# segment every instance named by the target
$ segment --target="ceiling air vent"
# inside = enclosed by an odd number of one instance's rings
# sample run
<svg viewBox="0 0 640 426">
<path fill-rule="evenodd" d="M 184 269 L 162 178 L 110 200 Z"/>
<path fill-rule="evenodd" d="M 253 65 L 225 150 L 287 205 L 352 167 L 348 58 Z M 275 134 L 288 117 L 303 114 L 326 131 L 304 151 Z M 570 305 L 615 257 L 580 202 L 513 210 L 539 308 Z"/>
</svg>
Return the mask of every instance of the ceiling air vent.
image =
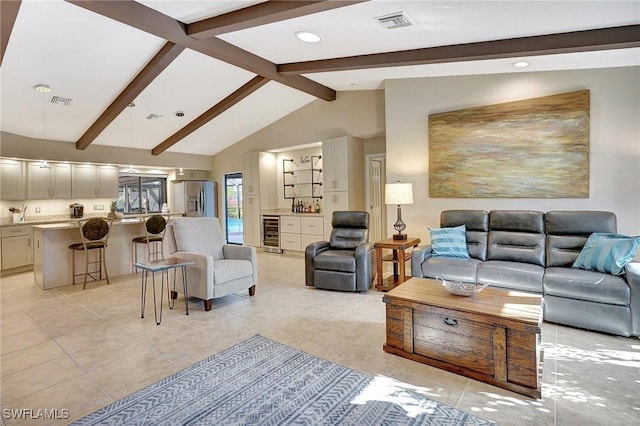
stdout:
<svg viewBox="0 0 640 426">
<path fill-rule="evenodd" d="M 69 106 L 73 99 L 69 98 L 62 97 L 58 96 L 52 96 L 50 103 L 55 104 L 61 104 L 65 106 Z"/>
<path fill-rule="evenodd" d="M 151 113 L 153 114 L 149 114 L 146 118 L 148 120 L 158 119 L 164 117 L 161 115 L 155 114 Z"/>
<path fill-rule="evenodd" d="M 401 11 L 387 15 L 378 17 L 374 19 L 387 29 L 392 29 L 410 26 L 414 25 L 413 21 L 409 17 L 405 12 Z"/>
</svg>

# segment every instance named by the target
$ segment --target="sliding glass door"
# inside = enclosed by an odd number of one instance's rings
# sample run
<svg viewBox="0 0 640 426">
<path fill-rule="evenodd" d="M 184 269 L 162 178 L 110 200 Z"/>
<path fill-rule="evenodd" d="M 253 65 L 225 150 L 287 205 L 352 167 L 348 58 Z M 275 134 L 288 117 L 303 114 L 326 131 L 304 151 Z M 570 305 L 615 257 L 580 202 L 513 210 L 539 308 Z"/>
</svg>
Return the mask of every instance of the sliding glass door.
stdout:
<svg viewBox="0 0 640 426">
<path fill-rule="evenodd" d="M 242 244 L 244 240 L 243 235 L 243 222 L 242 199 L 242 173 L 225 174 L 225 201 L 226 223 L 226 238 L 229 243 Z"/>
</svg>

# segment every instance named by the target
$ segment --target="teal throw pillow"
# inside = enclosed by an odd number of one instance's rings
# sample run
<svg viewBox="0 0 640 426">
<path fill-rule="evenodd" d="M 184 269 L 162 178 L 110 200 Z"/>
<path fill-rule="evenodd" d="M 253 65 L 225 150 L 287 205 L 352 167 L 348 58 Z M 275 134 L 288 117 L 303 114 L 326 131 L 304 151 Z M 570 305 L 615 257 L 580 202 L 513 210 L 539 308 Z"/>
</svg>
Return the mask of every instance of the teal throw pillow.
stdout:
<svg viewBox="0 0 640 426">
<path fill-rule="evenodd" d="M 470 258 L 467 247 L 466 232 L 466 225 L 461 225 L 456 227 L 434 228 L 435 229 L 429 228 L 431 240 L 432 252 L 432 256 L 439 256 L 465 258 Z"/>
<path fill-rule="evenodd" d="M 640 237 L 631 237 L 619 234 L 605 233 L 593 233 L 589 237 L 573 265 L 574 268 L 578 268 L 606 273 L 614 275 L 622 275 L 627 264 L 632 261 L 640 244 Z"/>
</svg>

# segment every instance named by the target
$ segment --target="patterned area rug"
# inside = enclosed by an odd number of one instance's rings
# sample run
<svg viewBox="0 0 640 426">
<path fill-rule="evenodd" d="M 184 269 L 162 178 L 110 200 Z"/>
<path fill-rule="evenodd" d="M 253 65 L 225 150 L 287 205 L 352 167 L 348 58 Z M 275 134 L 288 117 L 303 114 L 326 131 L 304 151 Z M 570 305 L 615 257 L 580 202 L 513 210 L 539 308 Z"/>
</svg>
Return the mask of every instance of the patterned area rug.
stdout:
<svg viewBox="0 0 640 426">
<path fill-rule="evenodd" d="M 491 425 L 495 424 L 452 407 L 428 399 L 414 391 L 410 386 L 382 376 L 373 377 L 292 348 L 261 336 L 257 335 L 234 346 L 182 370 L 77 421 L 73 425 L 249 425 Z"/>
</svg>

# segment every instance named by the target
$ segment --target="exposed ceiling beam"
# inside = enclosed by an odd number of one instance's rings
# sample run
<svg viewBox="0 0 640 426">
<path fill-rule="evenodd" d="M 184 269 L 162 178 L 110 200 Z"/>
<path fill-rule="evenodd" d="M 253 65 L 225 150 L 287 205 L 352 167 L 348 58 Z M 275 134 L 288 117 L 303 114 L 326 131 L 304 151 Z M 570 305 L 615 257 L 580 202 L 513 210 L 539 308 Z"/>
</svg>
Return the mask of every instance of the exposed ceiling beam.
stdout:
<svg viewBox="0 0 640 426">
<path fill-rule="evenodd" d="M 147 64 L 133 80 L 106 109 L 102 114 L 89 128 L 80 138 L 76 143 L 76 149 L 83 150 L 87 148 L 98 136 L 144 89 L 184 51 L 184 47 L 168 41 L 160 50 Z"/>
<path fill-rule="evenodd" d="M 257 76 L 238 89 L 208 110 L 192 121 L 177 132 L 152 149 L 152 155 L 159 155 L 185 137 L 198 129 L 240 101 L 266 84 L 269 80 L 262 76 Z"/>
<path fill-rule="evenodd" d="M 0 66 L 2 63 L 3 59 L 13 27 L 21 5 L 21 0 L 6 0 L 0 1 L 0 46 L 1 44 L 0 53 Z"/>
<path fill-rule="evenodd" d="M 321 12 L 368 1 L 364 0 L 349 1 L 345 0 L 285 1 L 269 1 L 203 20 L 186 25 L 186 32 L 189 36 L 201 39 L 207 38 L 230 32 L 236 31 Z"/>
<path fill-rule="evenodd" d="M 640 47 L 640 25 L 624 26 L 518 38 L 443 46 L 374 54 L 283 64 L 278 65 L 278 72 L 287 75 L 386 67 L 433 64 L 453 62 L 483 60 L 527 56 L 556 54 Z"/>
<path fill-rule="evenodd" d="M 187 36 L 185 29 L 185 24 L 146 6 L 133 1 L 70 0 L 65 0 L 70 3 L 146 32 L 238 67 L 249 71 L 324 100 L 333 101 L 336 97 L 336 91 L 304 77 L 297 75 L 285 76 L 278 73 L 276 64 L 215 37 L 201 40 Z"/>
</svg>

